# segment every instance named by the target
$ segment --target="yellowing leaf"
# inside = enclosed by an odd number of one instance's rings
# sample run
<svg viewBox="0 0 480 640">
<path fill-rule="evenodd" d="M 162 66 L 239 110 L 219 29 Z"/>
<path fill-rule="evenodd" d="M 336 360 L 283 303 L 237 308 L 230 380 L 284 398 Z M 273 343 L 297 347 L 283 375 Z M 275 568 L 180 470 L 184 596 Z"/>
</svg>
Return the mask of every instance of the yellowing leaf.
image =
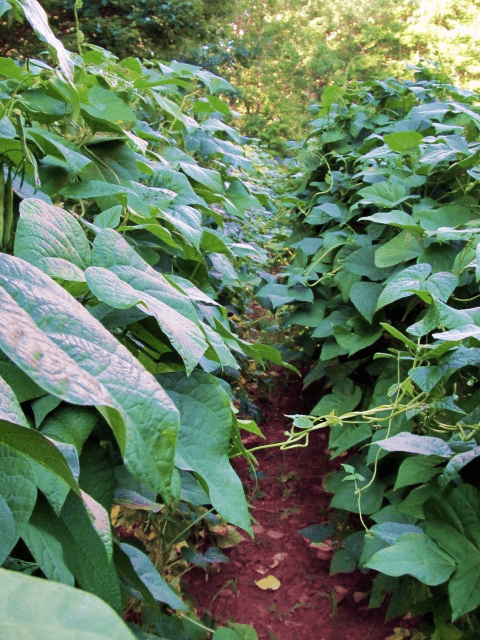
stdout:
<svg viewBox="0 0 480 640">
<path fill-rule="evenodd" d="M 262 590 L 278 590 L 281 585 L 280 581 L 275 577 L 270 575 L 254 583 Z"/>
</svg>

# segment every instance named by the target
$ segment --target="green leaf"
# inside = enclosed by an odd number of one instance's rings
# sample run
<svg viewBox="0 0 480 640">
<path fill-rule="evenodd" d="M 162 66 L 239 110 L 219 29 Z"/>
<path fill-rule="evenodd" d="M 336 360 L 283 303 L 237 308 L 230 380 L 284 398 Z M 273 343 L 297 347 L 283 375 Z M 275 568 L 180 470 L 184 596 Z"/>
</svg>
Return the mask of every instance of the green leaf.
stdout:
<svg viewBox="0 0 480 640">
<path fill-rule="evenodd" d="M 378 328 L 378 325 L 374 326 L 366 324 L 363 318 L 358 317 L 351 320 L 348 324 L 352 326 L 353 330 L 352 332 L 349 327 L 343 327 L 336 324 L 333 328 L 333 333 L 337 342 L 343 349 L 347 350 L 350 356 L 374 344 L 383 334 L 382 330 Z"/>
<path fill-rule="evenodd" d="M 442 623 L 440 626 L 436 627 L 434 632 L 432 636 L 431 635 L 431 640 L 461 640 L 463 633 L 460 629 L 454 625 L 449 623 Z"/>
<path fill-rule="evenodd" d="M 267 300 L 266 304 L 270 306 L 274 309 L 294 301 L 313 302 L 313 294 L 310 288 L 304 287 L 296 288 L 281 284 L 267 284 L 258 291 L 256 295 L 257 298 Z"/>
<path fill-rule="evenodd" d="M 408 131 L 401 131 L 385 135 L 384 140 L 391 149 L 396 152 L 401 153 L 405 151 L 419 146 L 420 141 L 424 138 L 418 131 L 410 130 Z"/>
<path fill-rule="evenodd" d="M 96 226 L 100 228 L 115 228 L 119 226 L 121 218 L 122 210 L 123 209 L 121 205 L 117 205 L 103 211 L 95 217 L 94 221 Z"/>
<path fill-rule="evenodd" d="M 390 183 L 385 181 L 377 183 L 359 190 L 358 193 L 362 198 L 361 203 L 366 204 L 375 204 L 380 206 L 393 208 L 406 200 L 410 197 L 404 185 L 399 182 Z"/>
<path fill-rule="evenodd" d="M 372 526 L 370 530 L 374 533 L 376 537 L 390 545 L 394 544 L 404 533 L 415 533 L 423 535 L 423 530 L 418 526 L 406 523 L 392 522 L 385 522 L 383 523 Z"/>
<path fill-rule="evenodd" d="M 25 131 L 26 138 L 36 143 L 48 156 L 50 160 L 60 167 L 64 168 L 72 176 L 78 174 L 93 161 L 90 158 L 80 153 L 80 149 L 70 142 L 64 137 L 57 135 L 44 128 L 35 125 Z M 35 107 L 45 113 L 45 107 L 39 97 L 42 96 L 50 101 L 53 100 L 42 93 L 33 97 L 32 103 Z M 61 111 L 59 115 L 65 115 L 65 103 L 54 100 L 58 104 L 57 111 Z M 27 92 L 31 95 L 34 92 Z"/>
<path fill-rule="evenodd" d="M 312 542 L 315 543 L 323 542 L 327 538 L 334 533 L 334 527 L 331 523 L 327 525 L 312 525 L 301 530 L 300 531 L 301 534 Z"/>
<path fill-rule="evenodd" d="M 333 449 L 334 453 L 330 456 L 332 460 L 337 457 L 347 450 L 363 442 L 372 437 L 372 427 L 365 423 L 357 426 L 349 425 L 334 425 L 330 427 L 329 449 Z M 335 407 L 335 412 L 341 407 Z"/>
<path fill-rule="evenodd" d="M 305 222 L 312 225 L 322 225 L 333 220 L 331 219 L 340 221 L 344 216 L 344 214 L 338 205 L 331 203 L 325 203 L 314 207 L 313 207 L 309 213 L 305 218 Z"/>
<path fill-rule="evenodd" d="M 231 629 L 233 629 L 238 635 L 241 640 L 258 640 L 258 636 L 256 632 L 253 627 L 247 624 L 241 624 L 230 622 L 229 624 Z"/>
<path fill-rule="evenodd" d="M 84 589 L 99 596 L 117 611 L 121 611 L 121 599 L 118 578 L 112 562 L 112 549 L 105 544 L 111 536 L 108 514 L 98 510 L 87 510 L 84 500 L 72 492 L 70 492 L 62 508 L 61 517 L 57 519 L 52 511 L 49 515 L 55 525 L 56 536 L 62 545 L 65 562 L 80 586 Z M 94 506 L 94 502 L 85 494 L 85 498 L 90 507 Z"/>
<path fill-rule="evenodd" d="M 377 310 L 400 299 L 411 295 L 422 287 L 425 280 L 431 272 L 431 266 L 428 264 L 417 264 L 405 269 L 393 277 L 386 285 L 378 300 L 377 306 Z"/>
<path fill-rule="evenodd" d="M 47 14 L 39 3 L 35 0 L 15 0 L 22 8 L 26 18 L 39 38 L 50 46 L 55 52 L 61 70 L 69 81 L 73 84 L 73 61 L 69 53 L 58 38 L 54 34 L 49 25 Z"/>
<path fill-rule="evenodd" d="M 421 227 L 417 224 L 411 215 L 406 213 L 401 210 L 394 210 L 386 212 L 379 212 L 372 215 L 360 218 L 360 220 L 368 220 L 380 224 L 384 224 L 407 229 L 411 231 L 422 231 Z"/>
<path fill-rule="evenodd" d="M 362 488 L 370 485 L 362 491 L 361 498 L 361 505 L 362 513 L 367 514 L 375 513 L 380 509 L 383 499 L 384 486 L 378 479 L 374 478 L 371 470 L 360 460 L 356 459 L 350 460 L 355 469 L 355 473 L 362 476 L 366 479 L 357 481 L 357 487 Z M 335 473 L 326 479 L 326 490 L 335 494 L 331 502 L 332 507 L 349 511 L 354 513 L 358 513 L 358 497 L 355 493 L 355 488 L 354 483 L 350 481 L 344 482 L 344 478 L 348 475 L 345 471 Z"/>
<path fill-rule="evenodd" d="M 50 638 L 62 638 L 62 640 L 123 640 L 134 640 L 134 637 L 120 617 L 101 599 L 93 595 L 68 586 L 15 572 L 0 569 L 0 594 L 3 640 L 17 640 L 23 637 L 32 640 L 46 640 Z M 88 615 L 79 615 L 79 612 L 88 612 Z"/>
<path fill-rule="evenodd" d="M 337 549 L 332 558 L 329 571 L 329 575 L 334 575 L 338 573 L 349 573 L 354 571 L 357 567 L 357 559 L 351 552 L 346 549 Z"/>
<path fill-rule="evenodd" d="M 390 269 L 379 268 L 375 262 L 375 254 L 377 247 L 373 245 L 371 246 L 363 247 L 354 251 L 343 260 L 343 266 L 352 273 L 363 276 L 375 281 L 383 280 L 388 276 Z"/>
<path fill-rule="evenodd" d="M 26 525 L 22 533 L 22 537 L 29 550 L 40 566 L 43 572 L 48 579 L 74 586 L 75 580 L 64 559 L 64 550 L 57 534 L 56 522 L 50 517 L 48 512 L 42 508 L 41 501 L 35 508 L 29 521 Z"/>
<path fill-rule="evenodd" d="M 131 129 L 136 121 L 136 117 L 134 113 L 118 95 L 111 90 L 101 87 L 97 85 L 90 88 L 87 95 L 80 94 L 82 102 L 80 106 L 82 115 L 92 126 L 96 130 L 110 131 L 123 133 L 123 128 Z"/>
<path fill-rule="evenodd" d="M 471 220 L 476 218 L 472 214 L 471 208 L 460 204 L 455 203 L 434 209 L 421 209 L 413 212 L 413 217 L 425 230 L 432 231 L 436 231 L 442 227 L 457 228 L 465 225 Z"/>
<path fill-rule="evenodd" d="M 29 426 L 27 419 L 21 408 L 20 404 L 12 389 L 7 384 L 0 376 L 0 420 L 23 426 L 28 428 Z"/>
<path fill-rule="evenodd" d="M 178 413 L 170 399 L 154 379 L 123 346 L 73 298 L 63 289 L 39 270 L 20 259 L 0 254 L 0 297 L 1 301 L 0 344 L 3 351 L 35 381 L 47 391 L 73 404 L 96 405 L 111 424 L 127 465 L 136 476 L 166 498 L 170 495 L 174 463 L 173 459 L 179 422 Z M 126 379 L 135 381 L 127 387 L 123 384 Z"/>
<path fill-rule="evenodd" d="M 407 457 L 400 465 L 394 487 L 395 491 L 403 487 L 415 484 L 422 484 L 427 482 L 442 471 L 438 467 L 439 463 L 443 461 L 442 457 L 435 455 L 422 457 Z"/>
<path fill-rule="evenodd" d="M 35 423 L 35 427 L 38 429 L 47 415 L 61 404 L 61 400 L 50 394 L 47 394 L 35 400 L 31 403 L 31 407 L 34 415 Z"/>
<path fill-rule="evenodd" d="M 387 451 L 401 451 L 411 453 L 421 454 L 427 456 L 433 455 L 445 458 L 450 458 L 454 453 L 445 441 L 435 437 L 422 435 L 422 436 L 406 432 L 403 432 L 386 439 L 377 441 L 374 443 Z"/>
<path fill-rule="evenodd" d="M 91 252 L 88 240 L 81 226 L 73 216 L 62 209 L 48 204 L 40 200 L 32 198 L 20 202 L 20 216 L 15 237 L 14 251 L 15 255 L 38 267 L 49 276 L 65 280 L 78 281 L 85 281 L 83 272 L 91 263 Z"/>
<path fill-rule="evenodd" d="M 224 185 L 220 174 L 216 171 L 210 169 L 206 169 L 195 164 L 184 162 L 180 162 L 179 165 L 184 173 L 195 181 L 201 184 L 215 193 L 224 193 Z"/>
<path fill-rule="evenodd" d="M 0 422 L 0 443 L 5 449 L 9 449 L 14 454 L 21 454 L 25 461 L 29 460 L 32 464 L 32 470 L 36 472 L 36 464 L 40 465 L 48 472 L 54 474 L 56 482 L 60 482 L 67 490 L 71 488 L 78 493 L 78 486 L 64 457 L 54 445 L 37 431 L 17 425 L 12 425 L 4 422 Z"/>
<path fill-rule="evenodd" d="M 445 522 L 431 522 L 427 521 L 424 526 L 426 533 L 443 549 L 457 561 L 457 569 L 449 581 L 448 590 L 454 620 L 479 606 L 480 602 L 480 551 L 460 532 Z"/>
<path fill-rule="evenodd" d="M 212 505 L 226 520 L 241 527 L 251 533 L 251 524 L 242 484 L 229 462 L 228 455 L 232 422 L 232 416 L 229 396 L 212 375 L 199 371 L 194 371 L 188 379 L 183 373 L 172 373 L 158 376 L 159 380 L 174 401 L 181 414 L 181 425 L 177 447 L 176 464 L 180 469 L 193 471 L 202 477 L 207 485 Z"/>
<path fill-rule="evenodd" d="M 328 416 L 333 410 L 336 416 L 340 416 L 355 409 L 361 400 L 362 394 L 360 387 L 354 385 L 351 379 L 347 379 L 333 386 L 332 393 L 324 395 L 311 411 L 311 415 L 320 416 Z"/>
<path fill-rule="evenodd" d="M 0 489 L 9 511 L 13 518 L 16 530 L 16 537 L 22 535 L 23 529 L 30 517 L 34 508 L 37 496 L 37 490 L 33 471 L 28 461 L 25 457 L 2 444 L 0 446 Z"/>
<path fill-rule="evenodd" d="M 2 565 L 14 547 L 19 537 L 14 516 L 5 498 L 0 493 L 0 565 Z M 25 522 L 23 526 L 24 531 L 27 525 Z"/>
<path fill-rule="evenodd" d="M 84 443 L 99 419 L 98 413 L 94 410 L 86 407 L 74 407 L 62 405 L 61 407 L 52 413 L 45 419 L 41 427 L 41 433 L 47 437 L 60 442 L 73 445 L 80 456 Z"/>
<path fill-rule="evenodd" d="M 434 586 L 444 583 L 455 570 L 456 564 L 452 557 L 441 549 L 429 538 L 425 534 L 407 533 L 399 537 L 396 543 L 375 553 L 365 565 L 368 568 L 379 571 L 387 575 L 396 577 L 404 575 L 411 575 L 427 585 Z"/>
<path fill-rule="evenodd" d="M 172 609 L 181 610 L 186 610 L 186 606 L 172 589 L 166 583 L 146 554 L 129 544 L 123 543 L 119 545 L 124 553 L 128 556 L 136 573 L 153 596 L 155 600 L 169 605 Z"/>
<path fill-rule="evenodd" d="M 407 229 L 403 229 L 400 233 L 375 251 L 375 265 L 380 268 L 384 268 L 394 266 L 403 262 L 407 262 L 419 256 L 423 249 L 423 243 L 420 242 L 418 234 L 414 233 Z"/>
<path fill-rule="evenodd" d="M 411 340 L 405 336 L 399 331 L 394 327 L 386 323 L 379 323 L 385 329 L 392 335 L 403 343 L 410 348 L 416 351 L 418 346 Z"/>
</svg>

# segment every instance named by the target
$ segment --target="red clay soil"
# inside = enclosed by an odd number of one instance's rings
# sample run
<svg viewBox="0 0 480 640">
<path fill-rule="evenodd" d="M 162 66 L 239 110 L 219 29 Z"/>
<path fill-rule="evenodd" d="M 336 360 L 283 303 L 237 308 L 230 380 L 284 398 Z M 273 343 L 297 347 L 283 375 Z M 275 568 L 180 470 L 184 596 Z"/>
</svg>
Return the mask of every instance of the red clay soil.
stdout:
<svg viewBox="0 0 480 640">
<path fill-rule="evenodd" d="M 236 459 L 233 463 L 247 490 L 252 507 L 255 537 L 253 541 L 246 536 L 244 542 L 224 551 L 231 561 L 213 566 L 207 572 L 197 567 L 184 576 L 184 588 L 193 598 L 200 616 L 206 615 L 221 625 L 229 621 L 253 625 L 261 640 L 384 640 L 411 637 L 420 622 L 405 618 L 385 622 L 385 609 L 368 609 L 368 602 L 374 571 L 364 575 L 360 571 L 331 575 L 328 571 L 336 542 L 314 545 L 299 533 L 301 529 L 314 524 L 327 524 L 332 516 L 329 509 L 330 495 L 323 490 L 323 478 L 328 471 L 339 467 L 328 462 L 327 433 L 318 432 L 312 435 L 309 446 L 288 451 L 273 449 L 259 451 L 256 455 L 263 478 L 255 482 L 244 460 Z M 283 371 L 281 376 L 288 379 L 269 397 L 254 391 L 256 404 L 264 414 L 260 425 L 269 442 L 283 441 L 283 432 L 290 428 L 291 422 L 284 414 L 308 412 L 313 406 L 312 400 L 302 396 L 301 381 Z M 262 590 L 256 583 L 267 576 L 274 576 L 281 585 L 275 590 Z M 244 439 L 248 449 L 266 442 L 255 436 L 249 435 Z"/>
</svg>

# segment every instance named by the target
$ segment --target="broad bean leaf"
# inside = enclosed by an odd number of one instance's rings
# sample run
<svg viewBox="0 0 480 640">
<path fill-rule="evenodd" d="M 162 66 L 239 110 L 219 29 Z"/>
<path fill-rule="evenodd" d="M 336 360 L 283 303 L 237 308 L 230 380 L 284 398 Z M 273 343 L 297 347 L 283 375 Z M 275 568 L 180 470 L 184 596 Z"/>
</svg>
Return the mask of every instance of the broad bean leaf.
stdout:
<svg viewBox="0 0 480 640">
<path fill-rule="evenodd" d="M 310 288 L 306 287 L 289 287 L 288 285 L 280 284 L 266 284 L 257 292 L 256 297 L 260 300 L 265 300 L 265 305 L 274 309 L 294 301 L 313 302 L 313 294 Z"/>
<path fill-rule="evenodd" d="M 36 502 L 37 492 L 35 476 L 27 458 L 2 443 L 0 446 L 0 460 L 1 494 L 6 502 L 15 522 L 17 530 L 17 534 L 21 535 L 23 526 L 28 522 Z"/>
<path fill-rule="evenodd" d="M 391 149 L 396 152 L 401 153 L 410 149 L 418 147 L 419 143 L 423 139 L 423 135 L 417 131 L 411 130 L 407 131 L 400 131 L 384 135 L 384 140 Z"/>
<path fill-rule="evenodd" d="M 102 411 L 111 424 L 127 465 L 137 477 L 166 498 L 170 495 L 175 445 L 179 422 L 178 413 L 170 399 L 151 375 L 146 372 L 132 355 L 122 346 L 69 294 L 41 271 L 20 259 L 4 254 L 0 256 L 0 292 L 1 306 L 0 343 L 3 351 L 35 381 L 47 391 L 73 404 L 105 407 Z"/>
<path fill-rule="evenodd" d="M 85 272 L 86 281 L 91 291 L 95 294 L 97 298 L 115 308 L 125 309 L 135 305 L 141 310 L 155 317 L 160 327 L 182 358 L 188 373 L 192 371 L 198 363 L 208 346 L 201 328 L 170 306 L 140 290 L 136 289 L 109 270 L 102 267 L 89 267 Z M 123 272 L 124 277 L 133 279 L 135 274 L 127 269 L 127 273 Z"/>
<path fill-rule="evenodd" d="M 418 456 L 406 458 L 400 465 L 394 487 L 395 491 L 403 487 L 412 485 L 425 483 L 440 473 L 441 469 L 436 468 L 443 459 L 443 457 L 435 455 L 420 457 Z"/>
<path fill-rule="evenodd" d="M 406 229 L 404 229 L 396 236 L 378 248 L 375 253 L 375 265 L 379 268 L 388 268 L 404 262 L 407 262 L 419 256 L 423 249 L 423 245 L 419 238 L 418 234 Z"/>
<path fill-rule="evenodd" d="M 88 240 L 81 226 L 73 216 L 62 209 L 48 204 L 38 199 L 31 198 L 20 202 L 20 216 L 15 237 L 14 251 L 16 256 L 23 259 L 36 266 L 49 276 L 66 280 L 81 281 L 85 280 L 83 272 L 91 263 L 91 252 Z"/>
<path fill-rule="evenodd" d="M 47 14 L 41 5 L 35 0 L 15 0 L 21 6 L 26 18 L 40 39 L 48 43 L 55 53 L 61 70 L 65 75 L 69 82 L 73 83 L 73 72 L 74 64 L 69 52 L 65 48 L 61 41 L 55 36 L 49 25 Z"/>
<path fill-rule="evenodd" d="M 104 601 L 92 594 L 55 582 L 29 576 L 16 572 L 0 569 L 0 616 L 2 620 L 2 631 L 4 640 L 16 640 L 23 637 L 32 640 L 48 640 L 55 637 L 67 640 L 134 640 L 134 637 L 118 614 L 113 611 Z"/>
<path fill-rule="evenodd" d="M 383 498 L 384 486 L 378 479 L 374 478 L 372 472 L 359 457 L 349 460 L 357 473 L 363 476 L 364 480 L 358 480 L 357 484 L 359 488 L 369 485 L 362 493 L 361 504 L 362 512 L 369 514 L 376 513 L 380 509 Z M 335 493 L 331 503 L 332 507 L 349 511 L 354 513 L 358 513 L 358 498 L 355 494 L 355 488 L 352 481 L 344 481 L 344 478 L 348 475 L 346 471 L 339 471 L 326 478 L 326 491 Z"/>
<path fill-rule="evenodd" d="M 64 559 L 64 549 L 60 540 L 57 534 L 57 522 L 49 516 L 48 511 L 42 507 L 41 501 L 35 508 L 29 521 L 26 525 L 22 533 L 22 538 L 33 556 L 37 561 L 46 577 L 51 580 L 74 586 L 75 580 Z"/>
<path fill-rule="evenodd" d="M 452 609 L 452 616 L 454 620 L 480 606 L 480 550 L 458 531 L 453 527 L 443 522 L 428 522 L 424 524 L 425 533 L 431 538 L 457 562 L 456 570 L 450 578 L 448 586 L 449 598 Z"/>
<path fill-rule="evenodd" d="M 364 566 L 381 572 L 387 575 L 396 577 L 404 575 L 412 575 L 425 584 L 433 586 L 445 583 L 455 570 L 456 564 L 452 556 L 444 551 L 425 535 L 417 533 L 403 533 L 394 544 L 379 551 L 372 556 Z"/>
<path fill-rule="evenodd" d="M 418 435 L 406 432 L 402 432 L 390 438 L 374 442 L 386 451 L 400 451 L 425 455 L 432 455 L 439 456 L 443 458 L 450 458 L 454 453 L 447 443 L 439 438 L 430 436 Z"/>
<path fill-rule="evenodd" d="M 413 524 L 394 522 L 382 522 L 384 523 L 373 525 L 370 529 L 375 535 L 389 545 L 394 544 L 400 537 L 406 533 L 414 533 L 422 535 L 425 532 L 419 527 Z"/>
<path fill-rule="evenodd" d="M 0 493 L 0 564 L 2 565 L 14 547 L 19 537 L 14 516 L 5 498 Z M 24 522 L 23 527 L 23 533 L 28 525 Z"/>
<path fill-rule="evenodd" d="M 194 371 L 189 378 L 178 372 L 156 376 L 180 410 L 181 420 L 176 459 L 177 466 L 181 469 L 195 472 L 206 482 L 212 506 L 227 520 L 251 533 L 251 524 L 242 484 L 229 462 L 228 455 L 232 425 L 232 415 L 229 396 L 213 376 L 201 371 Z"/>
<path fill-rule="evenodd" d="M 27 419 L 23 411 L 17 398 L 9 385 L 0 377 L 0 420 L 23 426 L 28 428 L 29 426 Z"/>
<path fill-rule="evenodd" d="M 377 310 L 400 299 L 411 295 L 422 287 L 425 280 L 431 272 L 431 266 L 428 264 L 419 264 L 407 268 L 396 275 L 387 283 L 377 302 Z"/>
<path fill-rule="evenodd" d="M 157 570 L 147 555 L 135 547 L 125 543 L 119 544 L 122 550 L 129 558 L 135 571 L 139 577 L 155 599 L 160 602 L 167 604 L 173 609 L 180 610 L 185 610 L 186 606 L 172 589 L 167 584 Z"/>
<path fill-rule="evenodd" d="M 55 526 L 55 535 L 62 545 L 65 563 L 81 587 L 99 596 L 117 611 L 121 611 L 121 599 L 118 578 L 112 562 L 111 534 L 108 514 L 98 512 L 90 499 L 86 495 L 83 499 L 70 491 L 64 504 L 59 519 L 51 512 L 50 517 Z"/>
<path fill-rule="evenodd" d="M 362 197 L 361 204 L 375 204 L 382 207 L 394 208 L 406 200 L 410 197 L 404 185 L 398 182 L 381 182 L 361 189 L 357 192 Z"/>
</svg>

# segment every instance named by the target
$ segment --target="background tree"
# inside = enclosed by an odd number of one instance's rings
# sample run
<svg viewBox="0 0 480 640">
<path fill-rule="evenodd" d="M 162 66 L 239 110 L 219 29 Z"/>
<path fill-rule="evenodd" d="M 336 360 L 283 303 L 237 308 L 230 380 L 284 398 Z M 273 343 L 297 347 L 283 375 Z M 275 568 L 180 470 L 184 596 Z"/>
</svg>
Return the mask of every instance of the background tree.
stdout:
<svg viewBox="0 0 480 640">
<path fill-rule="evenodd" d="M 122 0 L 90 0 L 84 3 L 72 0 L 45 0 L 42 4 L 47 12 L 53 29 L 59 35 L 67 48 L 77 50 L 75 7 L 77 11 L 80 28 L 86 41 L 110 50 L 120 57 L 135 56 L 142 58 L 173 58 L 184 49 L 202 42 L 211 42 L 215 40 L 216 21 L 233 19 L 234 5 L 217 0 L 135 0 L 127 3 Z M 5 12 L 0 30 L 1 52 L 22 56 L 39 53 L 41 46 L 31 34 L 29 27 L 13 20 L 6 3 L 0 3 L 0 12 L 3 5 Z"/>
</svg>

